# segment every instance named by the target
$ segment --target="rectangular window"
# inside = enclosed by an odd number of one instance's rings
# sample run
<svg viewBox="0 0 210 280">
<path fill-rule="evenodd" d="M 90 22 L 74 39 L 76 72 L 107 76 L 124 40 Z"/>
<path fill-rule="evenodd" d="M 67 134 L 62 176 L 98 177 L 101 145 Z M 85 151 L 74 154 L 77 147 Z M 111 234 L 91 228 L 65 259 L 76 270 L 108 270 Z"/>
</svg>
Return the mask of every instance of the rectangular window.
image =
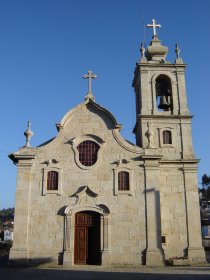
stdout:
<svg viewBox="0 0 210 280">
<path fill-rule="evenodd" d="M 129 190 L 129 173 L 124 171 L 122 171 L 118 173 L 118 190 L 127 190 L 125 191 Z"/>
<path fill-rule="evenodd" d="M 172 140 L 171 131 L 166 130 L 164 131 L 163 132 L 163 144 L 172 144 Z"/>
<path fill-rule="evenodd" d="M 58 190 L 58 172 L 54 171 L 49 171 L 47 177 L 47 190 Z"/>
<path fill-rule="evenodd" d="M 166 242 L 166 236 L 162 236 L 162 243 L 165 244 Z"/>
</svg>

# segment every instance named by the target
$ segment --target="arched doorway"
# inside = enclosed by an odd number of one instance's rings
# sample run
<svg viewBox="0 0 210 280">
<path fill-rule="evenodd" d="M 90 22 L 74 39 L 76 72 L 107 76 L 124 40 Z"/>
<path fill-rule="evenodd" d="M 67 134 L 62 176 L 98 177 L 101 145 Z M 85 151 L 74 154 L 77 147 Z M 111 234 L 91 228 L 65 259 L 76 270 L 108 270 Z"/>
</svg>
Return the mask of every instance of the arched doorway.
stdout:
<svg viewBox="0 0 210 280">
<path fill-rule="evenodd" d="M 92 211 L 83 211 L 75 213 L 75 224 L 74 247 L 74 264 L 78 264 L 101 265 L 101 242 L 100 238 L 101 234 L 100 231 L 101 225 L 100 227 L 101 216 L 99 213 Z"/>
</svg>

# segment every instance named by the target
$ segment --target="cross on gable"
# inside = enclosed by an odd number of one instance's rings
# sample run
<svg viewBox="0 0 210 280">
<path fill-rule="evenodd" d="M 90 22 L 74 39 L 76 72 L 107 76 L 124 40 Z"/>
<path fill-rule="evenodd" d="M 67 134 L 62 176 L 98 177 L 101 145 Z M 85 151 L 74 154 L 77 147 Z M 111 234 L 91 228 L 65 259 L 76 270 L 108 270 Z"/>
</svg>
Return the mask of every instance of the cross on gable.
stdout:
<svg viewBox="0 0 210 280">
<path fill-rule="evenodd" d="M 83 77 L 85 79 L 89 78 L 88 79 L 88 94 L 91 93 L 92 95 L 92 84 L 91 79 L 96 79 L 97 77 L 97 75 L 93 74 L 92 70 L 89 70 L 87 75 L 86 73 Z"/>
<path fill-rule="evenodd" d="M 148 29 L 149 28 L 153 28 L 153 36 L 156 37 L 157 37 L 156 28 L 160 28 L 162 26 L 160 24 L 156 24 L 156 20 L 154 19 L 152 19 L 152 24 L 147 24 Z"/>
</svg>

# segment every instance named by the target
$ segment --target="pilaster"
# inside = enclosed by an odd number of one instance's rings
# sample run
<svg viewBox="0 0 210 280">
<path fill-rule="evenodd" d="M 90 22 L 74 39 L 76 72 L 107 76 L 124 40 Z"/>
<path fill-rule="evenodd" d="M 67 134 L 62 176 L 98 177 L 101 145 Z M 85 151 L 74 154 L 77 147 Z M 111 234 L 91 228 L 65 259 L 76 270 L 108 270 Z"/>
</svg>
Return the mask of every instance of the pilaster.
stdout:
<svg viewBox="0 0 210 280">
<path fill-rule="evenodd" d="M 179 103 L 179 114 L 182 115 L 189 115 L 189 110 L 187 104 L 186 88 L 185 83 L 185 75 L 184 70 L 185 72 L 185 66 L 184 64 L 182 65 L 179 64 L 179 65 L 176 70 L 177 84 L 178 97 Z"/>
<path fill-rule="evenodd" d="M 159 160 L 161 156 L 154 155 L 154 149 L 145 149 L 146 155 L 141 157 L 144 161 L 145 179 L 145 188 L 146 222 L 146 229 L 147 234 L 146 239 L 147 243 L 146 254 L 146 265 L 153 266 L 164 266 L 164 252 L 162 248 L 161 233 L 161 218 L 160 205 L 159 182 Z M 151 152 L 151 156 L 149 155 Z"/>
<path fill-rule="evenodd" d="M 108 215 L 105 215 L 101 216 L 101 233 L 102 231 L 101 238 L 102 236 L 101 240 L 102 256 L 102 265 L 105 266 L 109 266 L 110 264 L 110 258 L 109 241 L 109 237 L 108 226 L 109 220 Z"/>
<path fill-rule="evenodd" d="M 184 117 L 180 119 L 181 136 L 182 148 L 182 158 L 185 159 L 194 159 L 195 157 L 193 149 L 192 139 L 191 126 L 191 118 L 184 118 Z"/>
<path fill-rule="evenodd" d="M 188 243 L 188 258 L 191 263 L 201 263 L 206 262 L 205 254 L 204 249 L 202 245 L 201 232 L 200 213 L 199 206 L 199 202 L 197 184 L 197 166 L 189 165 L 184 165 L 183 170 L 185 188 L 185 192 L 186 214 L 187 229 Z"/>
<path fill-rule="evenodd" d="M 17 166 L 17 176 L 16 199 L 15 209 L 14 230 L 14 239 L 12 248 L 10 252 L 10 261 L 14 261 L 20 263 L 24 263 L 28 261 L 30 257 L 29 254 L 28 241 L 29 215 L 30 193 L 32 178 L 32 169 L 34 160 L 36 156 L 36 150 L 32 148 L 21 148 L 20 151 L 9 156 Z"/>
<path fill-rule="evenodd" d="M 63 261 L 63 265 L 66 267 L 68 267 L 72 266 L 73 262 L 72 256 L 71 241 L 71 235 L 70 237 L 71 229 L 71 215 L 69 212 L 67 215 L 66 213 L 65 219 L 64 236 L 64 248 Z"/>
</svg>

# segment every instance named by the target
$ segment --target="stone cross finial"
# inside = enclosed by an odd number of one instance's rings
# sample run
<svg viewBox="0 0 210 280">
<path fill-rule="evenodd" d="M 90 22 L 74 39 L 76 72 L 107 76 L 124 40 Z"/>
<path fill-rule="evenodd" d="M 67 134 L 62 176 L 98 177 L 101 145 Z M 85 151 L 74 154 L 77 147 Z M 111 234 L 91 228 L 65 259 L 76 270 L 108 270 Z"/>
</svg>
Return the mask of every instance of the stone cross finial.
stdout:
<svg viewBox="0 0 210 280">
<path fill-rule="evenodd" d="M 178 60 L 180 57 L 180 50 L 178 44 L 176 44 L 175 47 L 175 52 Z"/>
<path fill-rule="evenodd" d="M 141 43 L 141 47 L 140 50 L 142 59 L 143 58 L 145 58 L 145 50 L 144 45 L 145 44 Z"/>
<path fill-rule="evenodd" d="M 26 143 L 24 147 L 31 147 L 30 142 L 30 140 L 33 135 L 33 133 L 30 128 L 31 126 L 31 124 L 29 120 L 28 123 L 28 127 L 26 131 L 25 130 L 24 134 L 26 138 Z"/>
<path fill-rule="evenodd" d="M 90 98 L 93 99 L 92 88 L 92 80 L 90 79 L 96 79 L 97 77 L 97 75 L 93 74 L 92 70 L 89 70 L 87 75 L 86 73 L 83 77 L 85 79 L 89 78 L 88 79 L 88 93 L 86 97 L 86 98 Z"/>
<path fill-rule="evenodd" d="M 160 28 L 162 26 L 160 24 L 156 24 L 156 20 L 154 19 L 152 19 L 152 24 L 147 24 L 148 29 L 149 28 L 153 28 L 153 37 L 157 37 L 156 28 Z"/>
</svg>

